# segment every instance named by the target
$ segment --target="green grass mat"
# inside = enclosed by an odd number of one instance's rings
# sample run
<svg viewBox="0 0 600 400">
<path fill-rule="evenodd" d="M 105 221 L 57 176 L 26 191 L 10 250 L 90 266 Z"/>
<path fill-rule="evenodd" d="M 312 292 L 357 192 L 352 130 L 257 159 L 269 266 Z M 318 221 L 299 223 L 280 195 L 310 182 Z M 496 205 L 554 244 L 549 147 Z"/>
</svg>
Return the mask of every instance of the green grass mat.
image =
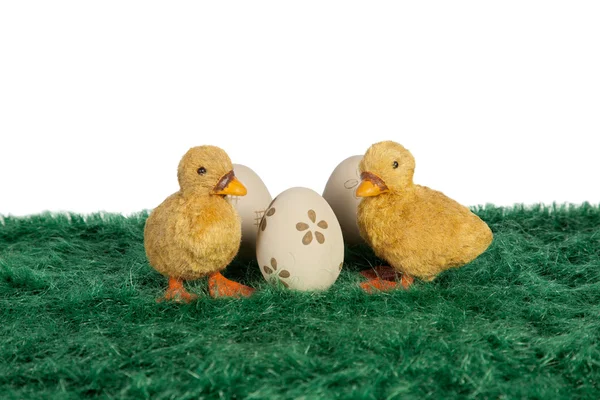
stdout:
<svg viewBox="0 0 600 400">
<path fill-rule="evenodd" d="M 165 289 L 166 281 L 147 265 L 142 242 L 145 213 L 127 218 L 115 215 L 6 217 L 0 219 L 0 398 L 76 398 L 80 397 L 180 399 L 195 398 L 307 399 L 486 398 L 600 398 L 600 208 L 593 205 L 507 209 L 490 207 L 476 211 L 494 230 L 495 242 L 483 256 L 462 269 L 447 271 L 431 284 L 420 283 L 410 290 L 367 295 L 356 287 L 361 279 L 356 271 L 378 262 L 368 249 L 347 250 L 346 265 L 337 283 L 324 293 L 296 293 L 268 286 L 254 264 L 233 263 L 228 274 L 259 289 L 252 298 L 240 300 L 208 298 L 205 280 L 188 285 L 201 297 L 192 305 L 158 304 L 154 301 Z"/>
</svg>

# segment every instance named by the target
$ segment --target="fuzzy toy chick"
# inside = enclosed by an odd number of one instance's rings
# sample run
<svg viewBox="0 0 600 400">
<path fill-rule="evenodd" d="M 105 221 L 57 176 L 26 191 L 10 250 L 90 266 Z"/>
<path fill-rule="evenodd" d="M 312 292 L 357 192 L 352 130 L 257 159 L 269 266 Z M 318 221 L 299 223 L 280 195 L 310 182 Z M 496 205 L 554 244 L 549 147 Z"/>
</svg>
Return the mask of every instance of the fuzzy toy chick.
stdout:
<svg viewBox="0 0 600 400">
<path fill-rule="evenodd" d="M 468 209 L 440 192 L 413 183 L 415 161 L 411 153 L 401 145 L 391 141 L 375 143 L 369 148 L 359 166 L 362 181 L 356 192 L 357 196 L 364 197 L 359 205 L 357 219 L 361 234 L 377 255 L 388 262 L 394 270 L 379 269 L 377 274 L 364 274 L 372 280 L 361 284 L 364 290 L 369 291 L 373 289 L 386 290 L 395 287 L 396 283 L 389 280 L 390 272 L 400 272 L 402 286 L 408 288 L 416 277 L 426 281 L 432 280 L 442 271 L 469 263 L 485 251 L 492 242 L 493 235 L 486 223 Z"/>
<path fill-rule="evenodd" d="M 187 292 L 183 285 L 183 280 L 194 280 L 208 275 L 210 296 L 249 296 L 253 289 L 227 279 L 220 273 L 233 259 L 239 250 L 241 239 L 241 221 L 234 208 L 225 199 L 225 195 L 243 196 L 247 193 L 246 189 L 235 177 L 231 160 L 222 149 L 212 146 L 193 147 L 185 154 L 179 164 L 178 171 L 179 191 L 170 196 L 152 212 L 146 222 L 144 234 L 144 244 L 150 265 L 160 273 L 169 278 L 169 286 L 162 300 L 171 300 L 189 302 L 198 297 Z"/>
</svg>

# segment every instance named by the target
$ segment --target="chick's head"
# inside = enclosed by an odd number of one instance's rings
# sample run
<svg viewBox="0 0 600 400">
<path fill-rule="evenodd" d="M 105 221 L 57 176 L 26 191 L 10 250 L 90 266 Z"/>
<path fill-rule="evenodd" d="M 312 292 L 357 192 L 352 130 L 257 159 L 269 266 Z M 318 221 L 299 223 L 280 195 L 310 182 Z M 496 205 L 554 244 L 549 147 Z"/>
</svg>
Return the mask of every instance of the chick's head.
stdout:
<svg viewBox="0 0 600 400">
<path fill-rule="evenodd" d="M 374 144 L 368 149 L 359 166 L 362 182 L 356 192 L 357 196 L 362 197 L 367 197 L 376 196 L 383 193 L 400 193 L 408 187 L 413 186 L 413 178 L 415 166 L 415 160 L 411 153 L 401 145 L 392 141 L 385 141 Z"/>
<path fill-rule="evenodd" d="M 233 171 L 233 166 L 229 157 L 224 150 L 214 146 L 197 146 L 188 150 L 181 160 L 178 167 L 178 180 L 182 192 L 197 195 L 225 195 L 242 196 L 246 194 L 247 190 L 237 179 Z"/>
</svg>

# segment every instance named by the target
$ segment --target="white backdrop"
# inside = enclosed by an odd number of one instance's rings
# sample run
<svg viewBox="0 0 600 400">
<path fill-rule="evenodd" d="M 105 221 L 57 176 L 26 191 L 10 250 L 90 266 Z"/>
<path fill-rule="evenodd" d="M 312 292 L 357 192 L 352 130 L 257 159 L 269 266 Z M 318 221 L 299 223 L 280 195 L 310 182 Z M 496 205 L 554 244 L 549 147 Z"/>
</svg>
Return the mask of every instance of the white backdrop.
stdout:
<svg viewBox="0 0 600 400">
<path fill-rule="evenodd" d="M 176 169 L 179 159 L 191 145 L 212 144 L 223 147 L 235 162 L 248 165 L 262 177 L 274 196 L 290 186 L 306 186 L 321 192 L 333 168 L 346 157 L 363 153 L 372 142 L 391 138 L 411 149 L 417 161 L 416 181 L 448 194 L 466 205 L 600 201 L 598 142 L 600 131 L 600 3 L 596 1 L 410 2 L 249 1 L 237 2 L 118 2 L 17 1 L 0 3 L 0 214 L 23 215 L 47 210 L 132 212 L 154 207 L 177 188 Z"/>
</svg>

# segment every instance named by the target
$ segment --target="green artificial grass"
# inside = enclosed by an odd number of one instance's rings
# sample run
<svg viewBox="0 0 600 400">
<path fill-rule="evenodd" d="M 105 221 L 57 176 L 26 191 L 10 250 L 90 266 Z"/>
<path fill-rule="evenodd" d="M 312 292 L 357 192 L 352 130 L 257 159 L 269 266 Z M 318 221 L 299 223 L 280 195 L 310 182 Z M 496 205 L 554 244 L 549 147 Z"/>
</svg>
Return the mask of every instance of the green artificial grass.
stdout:
<svg viewBox="0 0 600 400">
<path fill-rule="evenodd" d="M 125 217 L 114 215 L 48 215 L 0 218 L 0 398 L 77 398 L 81 397 L 178 399 L 205 398 L 293 399 L 506 398 L 600 398 L 600 208 L 586 204 L 577 206 L 495 208 L 491 206 L 476 210 L 495 232 L 495 241 L 488 251 L 468 266 L 443 273 L 434 283 L 419 283 L 410 290 L 368 295 L 358 289 L 359 271 L 378 262 L 367 248 L 347 249 L 346 264 L 338 282 L 324 293 L 301 293 L 270 286 L 264 281 L 255 263 L 235 262 L 229 269 L 229 275 L 259 289 L 250 299 L 213 299 L 208 297 L 205 280 L 187 285 L 201 297 L 191 305 L 155 303 L 167 285 L 164 279 L 148 266 L 143 249 L 143 226 L 147 214 Z"/>
</svg>

